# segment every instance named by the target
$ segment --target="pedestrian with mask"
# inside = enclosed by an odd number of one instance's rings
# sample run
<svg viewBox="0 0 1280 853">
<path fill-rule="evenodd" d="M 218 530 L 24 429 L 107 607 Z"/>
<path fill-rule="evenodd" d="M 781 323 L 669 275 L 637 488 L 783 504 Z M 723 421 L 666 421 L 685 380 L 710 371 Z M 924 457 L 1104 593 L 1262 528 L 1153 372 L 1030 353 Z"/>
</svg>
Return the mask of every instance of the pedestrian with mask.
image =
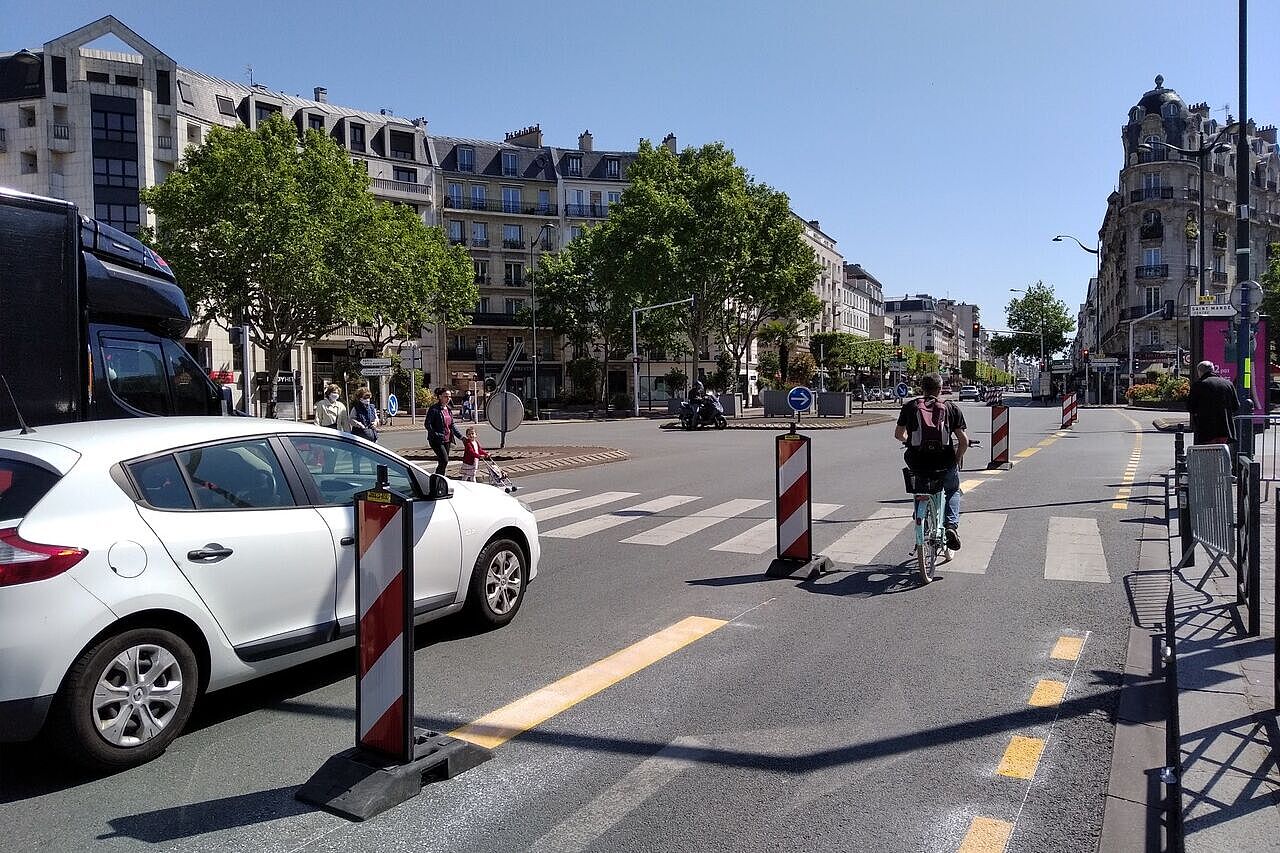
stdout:
<svg viewBox="0 0 1280 853">
<path fill-rule="evenodd" d="M 350 413 L 351 419 L 351 429 L 354 434 L 375 443 L 378 438 L 377 428 L 379 421 L 376 410 L 371 401 L 371 390 L 367 387 L 361 387 L 356 394 L 356 400 L 353 405 Z"/>
<path fill-rule="evenodd" d="M 450 408 L 451 392 L 443 387 L 435 390 L 436 402 L 428 409 L 426 420 L 428 443 L 437 460 L 436 474 L 445 474 L 454 437 L 465 440 L 465 437 L 454 422 Z"/>
<path fill-rule="evenodd" d="M 1235 389 L 1230 382 L 1217 374 L 1216 366 L 1211 361 L 1201 361 L 1196 368 L 1196 379 L 1190 386 L 1187 403 L 1194 444 L 1219 444 L 1231 446 L 1236 437 L 1234 420 L 1239 404 Z"/>
<path fill-rule="evenodd" d="M 340 385 L 330 383 L 325 390 L 325 397 L 315 405 L 314 423 L 318 426 L 330 428 L 346 433 L 351 431 L 351 422 L 349 413 L 345 405 L 340 401 L 341 391 Z"/>
</svg>

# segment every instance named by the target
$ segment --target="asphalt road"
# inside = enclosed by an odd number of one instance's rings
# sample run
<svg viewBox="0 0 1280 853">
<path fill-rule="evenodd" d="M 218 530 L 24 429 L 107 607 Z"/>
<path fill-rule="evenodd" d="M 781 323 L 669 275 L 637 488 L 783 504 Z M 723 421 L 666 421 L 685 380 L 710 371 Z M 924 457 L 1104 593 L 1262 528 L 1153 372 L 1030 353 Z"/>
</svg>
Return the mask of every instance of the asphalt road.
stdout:
<svg viewBox="0 0 1280 853">
<path fill-rule="evenodd" d="M 1057 409 L 1016 408 L 1012 419 L 1015 468 L 992 476 L 966 471 L 964 546 L 939 582 L 919 587 L 906 560 L 912 532 L 893 516 L 907 511 L 898 450 L 886 426 L 813 433 L 814 501 L 830 513 L 813 525 L 816 550 L 836 551 L 838 572 L 813 581 L 765 577 L 771 555 L 719 550 L 772 516 L 773 435 L 754 431 L 681 433 L 644 422 L 527 425 L 511 438 L 524 444 L 604 444 L 630 450 L 632 461 L 519 479 L 539 512 L 611 491 L 630 495 L 543 521 L 543 571 L 513 625 L 477 635 L 450 621 L 421 629 L 415 663 L 418 724 L 447 732 L 586 668 L 585 697 L 495 748 L 493 759 L 364 824 L 352 824 L 294 801 L 296 787 L 353 737 L 353 657 L 340 654 L 271 680 L 210 697 L 188 733 L 152 764 L 100 780 L 69 776 L 30 747 L 0 749 L 0 836 L 11 850 L 455 850 L 956 851 L 975 826 L 1008 835 L 1008 851 L 1096 851 L 1130 617 L 1122 577 L 1136 566 L 1140 520 L 1158 511 L 1137 499 L 1116 501 L 1138 440 L 1136 412 L 1084 409 L 1077 427 L 1058 438 Z M 1137 475 L 1167 467 L 1170 441 L 1145 425 Z M 972 433 L 984 441 L 966 467 L 980 469 L 987 461 L 989 409 L 965 403 Z M 676 626 L 696 628 L 683 647 L 652 651 Z M 1063 697 L 1036 708 L 1029 698 L 1054 694 L 1056 683 Z M 609 656 L 640 643 L 629 664 Z M 413 442 L 417 434 L 398 434 L 387 443 Z M 575 491 L 537 500 L 549 488 Z"/>
</svg>

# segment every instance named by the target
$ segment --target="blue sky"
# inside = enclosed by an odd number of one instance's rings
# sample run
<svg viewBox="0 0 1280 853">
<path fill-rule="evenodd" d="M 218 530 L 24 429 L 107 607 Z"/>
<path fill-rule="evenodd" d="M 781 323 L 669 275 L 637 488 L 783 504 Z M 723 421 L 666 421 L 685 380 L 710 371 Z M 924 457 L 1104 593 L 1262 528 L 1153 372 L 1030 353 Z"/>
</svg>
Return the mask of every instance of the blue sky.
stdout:
<svg viewBox="0 0 1280 853">
<path fill-rule="evenodd" d="M 924 292 L 978 302 L 989 327 L 1001 323 L 1009 289 L 1042 278 L 1075 310 L 1095 265 L 1092 256 L 1049 238 L 1067 232 L 1092 245 L 1121 163 L 1120 127 L 1157 72 L 1187 100 L 1237 107 L 1237 3 L 1229 1 L 887 0 L 883 2 L 656 0 L 641 3 L 511 2 L 245 2 L 195 3 L 91 2 L 38 4 L 0 0 L 0 50 L 32 47 L 111 12 L 185 66 L 242 81 L 250 64 L 258 83 L 296 94 L 324 84 L 332 102 L 429 118 L 432 132 L 500 139 L 506 131 L 539 122 L 549 144 L 574 145 L 581 130 L 591 129 L 598 148 L 633 149 L 638 139 L 676 133 L 681 146 L 724 140 L 753 175 L 788 192 L 794 209 L 836 239 L 847 261 L 861 263 L 884 283 L 887 296 Z M 1250 113 L 1260 124 L 1280 123 L 1279 3 L 1254 1 L 1250 10 Z"/>
</svg>

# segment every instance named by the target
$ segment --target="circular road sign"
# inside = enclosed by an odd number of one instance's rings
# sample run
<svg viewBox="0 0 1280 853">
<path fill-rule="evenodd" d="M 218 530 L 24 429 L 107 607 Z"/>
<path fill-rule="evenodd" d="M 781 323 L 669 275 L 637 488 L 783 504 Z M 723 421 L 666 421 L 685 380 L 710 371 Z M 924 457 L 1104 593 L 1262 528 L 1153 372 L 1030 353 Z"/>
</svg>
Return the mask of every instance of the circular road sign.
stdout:
<svg viewBox="0 0 1280 853">
<path fill-rule="evenodd" d="M 898 397 L 903 398 L 907 397 L 909 395 L 910 389 L 906 383 L 899 383 L 895 389 Z"/>
<path fill-rule="evenodd" d="M 399 410 L 398 407 L 398 397 L 394 394 L 389 394 L 386 403 L 386 410 L 389 416 L 393 416 L 397 414 Z"/>
<path fill-rule="evenodd" d="M 790 407 L 797 412 L 807 411 L 811 408 L 813 401 L 813 393 L 809 388 L 802 386 L 795 386 L 789 390 L 787 398 Z"/>
<path fill-rule="evenodd" d="M 486 407 L 486 418 L 488 422 L 494 429 L 504 432 L 514 431 L 524 420 L 524 404 L 520 397 L 512 392 L 503 392 L 498 394 L 491 395 Z"/>
</svg>

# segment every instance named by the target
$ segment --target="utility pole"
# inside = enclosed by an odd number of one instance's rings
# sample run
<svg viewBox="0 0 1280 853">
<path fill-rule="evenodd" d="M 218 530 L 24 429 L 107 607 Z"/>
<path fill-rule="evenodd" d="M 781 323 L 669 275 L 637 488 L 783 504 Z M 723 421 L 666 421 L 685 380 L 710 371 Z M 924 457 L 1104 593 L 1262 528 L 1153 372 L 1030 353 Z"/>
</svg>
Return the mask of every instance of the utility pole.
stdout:
<svg viewBox="0 0 1280 853">
<path fill-rule="evenodd" d="M 1252 367 L 1253 355 L 1251 328 L 1252 320 L 1251 291 L 1253 286 L 1251 270 L 1249 212 L 1251 169 L 1248 142 L 1247 79 L 1247 0 L 1239 0 L 1239 106 L 1240 110 L 1235 172 L 1237 212 L 1236 247 L 1236 286 L 1241 290 L 1240 309 L 1236 331 L 1236 387 L 1242 416 L 1253 415 Z M 1243 422 L 1238 438 L 1239 453 L 1252 457 L 1253 452 L 1253 424 L 1250 418 Z M 1265 376 L 1266 363 L 1261 366 Z"/>
</svg>

